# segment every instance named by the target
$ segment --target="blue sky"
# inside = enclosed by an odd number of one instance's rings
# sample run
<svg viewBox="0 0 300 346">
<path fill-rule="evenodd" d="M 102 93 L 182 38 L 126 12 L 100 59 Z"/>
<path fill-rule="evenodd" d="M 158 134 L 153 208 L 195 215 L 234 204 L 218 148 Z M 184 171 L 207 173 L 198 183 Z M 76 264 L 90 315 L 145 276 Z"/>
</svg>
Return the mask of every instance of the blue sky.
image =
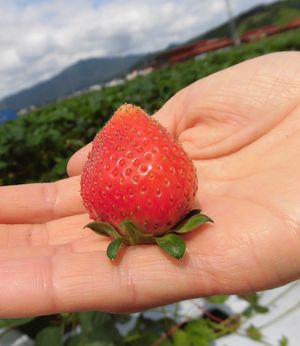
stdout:
<svg viewBox="0 0 300 346">
<path fill-rule="evenodd" d="M 47 79 L 79 60 L 92 57 L 133 54 L 159 50 L 176 42 L 182 42 L 205 31 L 226 20 L 225 0 L 91 0 L 0 0 L 0 11 L 1 15 L 0 26 L 0 99 L 6 95 L 13 93 Z M 258 4 L 274 2 L 270 0 L 231 0 L 233 11 L 236 14 Z"/>
</svg>

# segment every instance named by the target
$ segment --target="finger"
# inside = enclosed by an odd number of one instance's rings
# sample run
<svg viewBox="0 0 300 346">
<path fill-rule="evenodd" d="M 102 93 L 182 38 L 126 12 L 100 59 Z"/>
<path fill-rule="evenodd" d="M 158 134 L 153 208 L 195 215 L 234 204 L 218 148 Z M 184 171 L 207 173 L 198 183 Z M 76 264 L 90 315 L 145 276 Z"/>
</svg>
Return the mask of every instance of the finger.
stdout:
<svg viewBox="0 0 300 346">
<path fill-rule="evenodd" d="M 35 257 L 50 257 L 61 254 L 89 253 L 93 252 L 97 252 L 97 253 L 105 251 L 110 241 L 108 237 L 103 236 L 94 234 L 91 232 L 87 232 L 80 238 L 75 239 L 71 241 L 64 243 L 52 245 L 37 245 L 29 247 L 30 246 L 16 246 L 8 248 L 0 247 L 0 261 L 7 260 L 19 259 Z"/>
<path fill-rule="evenodd" d="M 253 210 L 250 202 L 236 204 L 235 199 L 222 198 L 208 202 L 204 209 L 214 211 L 209 213 L 216 221 L 213 226 L 206 226 L 200 231 L 187 237 L 188 250 L 182 261 L 175 260 L 166 255 L 154 245 L 143 245 L 123 248 L 115 264 L 108 260 L 104 249 L 88 252 L 63 251 L 35 257 L 26 257 L 18 260 L 5 258 L 0 262 L 0 291 L 0 316 L 5 317 L 18 317 L 58 313 L 62 311 L 97 310 L 115 312 L 125 312 L 142 310 L 146 308 L 162 305 L 185 299 L 215 294 L 242 293 L 273 287 L 295 279 L 299 272 L 300 263 L 294 242 L 288 246 L 275 246 L 276 252 L 266 235 L 270 232 L 275 233 L 279 243 L 291 241 L 295 237 L 282 231 L 279 220 L 275 219 L 268 229 L 264 227 L 257 228 L 257 222 L 260 213 L 260 209 Z M 240 220 L 239 216 L 245 214 L 245 208 L 248 212 L 247 219 Z M 105 244 L 106 240 L 98 240 L 100 247 Z M 231 214 L 235 222 L 225 217 Z"/>
<path fill-rule="evenodd" d="M 0 261 L 0 272 L 1 278 L 0 314 L 2 318 L 37 316 L 58 313 L 64 311 L 81 311 L 96 310 L 112 312 L 130 312 L 167 304 L 186 299 L 215 294 L 242 293 L 249 292 L 249 288 L 255 280 L 256 271 L 254 267 L 240 268 L 237 264 L 225 263 L 222 256 L 201 257 L 190 252 L 181 262 L 168 258 L 157 248 L 148 245 L 137 248 L 129 248 L 119 263 L 111 263 L 106 257 L 105 251 L 85 253 L 79 253 L 57 254 L 51 257 L 44 256 L 5 260 Z"/>
<path fill-rule="evenodd" d="M 162 256 L 159 250 L 151 247 L 145 247 L 144 252 L 139 249 L 129 249 L 121 262 L 116 265 L 110 262 L 105 256 L 105 252 L 67 254 L 58 254 L 52 257 L 23 258 L 19 260 L 2 260 L 0 264 L 0 272 L 2 279 L 0 285 L 1 292 L 0 301 L 0 317 L 15 317 L 41 315 L 55 313 L 62 311 L 94 310 L 109 311 L 118 311 L 137 310 L 163 303 L 171 302 L 190 295 L 195 282 L 202 279 L 204 281 L 205 272 L 198 273 L 194 267 L 188 268 L 185 262 L 179 264 Z M 204 293 L 210 282 L 206 277 L 207 284 L 201 289 Z M 143 261 L 143 269 L 138 263 Z"/>
<path fill-rule="evenodd" d="M 92 143 L 90 143 L 85 146 L 79 150 L 72 156 L 68 162 L 67 169 L 68 175 L 71 177 L 81 174 L 83 166 L 87 158 L 88 154 L 91 149 L 92 145 Z"/>
<path fill-rule="evenodd" d="M 0 223 L 8 224 L 13 223 L 39 223 L 46 222 L 53 219 L 84 213 L 85 210 L 81 202 L 79 177 L 73 177 L 52 183 L 32 184 L 13 186 L 8 186 L 0 187 Z"/>
<path fill-rule="evenodd" d="M 186 88 L 180 99 L 172 98 L 168 107 L 175 116 L 170 118 L 176 123 L 176 132 L 179 140 L 193 159 L 210 159 L 230 154 L 239 150 L 261 137 L 280 122 L 298 105 L 300 96 L 299 78 L 300 78 L 299 52 L 287 52 L 266 55 L 242 63 L 204 78 Z"/>
<path fill-rule="evenodd" d="M 63 244 L 76 239 L 80 239 L 85 237 L 86 233 L 93 234 L 93 233 L 83 227 L 91 221 L 86 213 L 51 221 L 44 224 L 0 224 L 0 248 L 25 247 L 29 247 L 50 245 Z"/>
</svg>

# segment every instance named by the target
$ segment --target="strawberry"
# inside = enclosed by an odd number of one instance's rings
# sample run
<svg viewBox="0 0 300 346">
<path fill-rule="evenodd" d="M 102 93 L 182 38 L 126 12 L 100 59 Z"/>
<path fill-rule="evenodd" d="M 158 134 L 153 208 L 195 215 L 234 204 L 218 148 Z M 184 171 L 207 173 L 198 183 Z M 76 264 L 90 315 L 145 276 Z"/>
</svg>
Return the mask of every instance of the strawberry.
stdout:
<svg viewBox="0 0 300 346">
<path fill-rule="evenodd" d="M 193 203 L 197 190 L 197 177 L 195 167 L 181 146 L 168 131 L 139 107 L 124 103 L 115 113 L 111 119 L 97 135 L 93 141 L 92 148 L 84 167 L 81 179 L 81 194 L 84 205 L 94 221 L 86 226 L 98 233 L 108 235 L 114 238 L 108 249 L 108 255 L 111 259 L 115 258 L 121 244 L 132 245 L 138 243 L 148 243 L 155 242 L 161 247 L 176 258 L 181 258 L 185 250 L 185 245 L 182 239 L 173 232 L 182 233 L 194 229 L 201 223 L 213 220 L 197 211 L 191 211 Z"/>
</svg>

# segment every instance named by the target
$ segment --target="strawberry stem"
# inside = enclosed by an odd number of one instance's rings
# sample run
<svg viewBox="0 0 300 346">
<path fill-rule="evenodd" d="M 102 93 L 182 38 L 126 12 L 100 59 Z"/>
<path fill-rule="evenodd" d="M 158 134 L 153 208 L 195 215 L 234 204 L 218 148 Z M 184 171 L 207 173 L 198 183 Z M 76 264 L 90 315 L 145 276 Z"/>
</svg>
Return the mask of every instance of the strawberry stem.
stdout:
<svg viewBox="0 0 300 346">
<path fill-rule="evenodd" d="M 145 234 L 141 232 L 137 226 L 132 222 L 129 220 L 124 220 L 120 225 L 121 229 L 125 232 L 125 237 L 128 241 L 130 245 L 140 244 L 155 243 L 155 240 L 152 234 Z"/>
<path fill-rule="evenodd" d="M 89 228 L 96 233 L 102 235 L 112 238 L 113 240 L 109 245 L 107 249 L 107 255 L 111 260 L 115 259 L 122 244 L 128 245 L 129 246 L 139 244 L 157 244 L 160 248 L 173 257 L 177 259 L 182 259 L 186 249 L 186 245 L 184 239 L 182 239 L 181 234 L 187 233 L 198 229 L 201 224 L 209 222 L 213 222 L 213 220 L 207 216 L 201 213 L 200 209 L 195 209 L 191 211 L 166 234 L 161 236 L 154 237 L 152 234 L 144 234 L 131 220 L 125 220 L 119 224 L 119 228 L 120 232 L 109 223 L 101 222 L 92 222 L 86 225 L 85 228 Z"/>
<path fill-rule="evenodd" d="M 102 222 L 96 221 L 98 222 L 92 222 L 86 225 L 84 228 L 89 228 L 96 233 L 101 235 L 108 236 L 114 239 L 121 237 L 121 236 L 118 232 L 112 225 L 108 223 Z"/>
</svg>

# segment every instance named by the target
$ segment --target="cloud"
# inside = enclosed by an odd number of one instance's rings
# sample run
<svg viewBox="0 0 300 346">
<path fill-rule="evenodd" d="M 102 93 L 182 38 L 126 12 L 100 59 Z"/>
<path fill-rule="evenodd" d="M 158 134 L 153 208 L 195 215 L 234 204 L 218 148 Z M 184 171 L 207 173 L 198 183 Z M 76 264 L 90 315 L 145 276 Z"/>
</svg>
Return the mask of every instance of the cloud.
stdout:
<svg viewBox="0 0 300 346">
<path fill-rule="evenodd" d="M 195 36 L 224 21 L 227 17 L 224 0 L 188 0 L 184 1 L 176 0 L 109 0 L 14 0 L 8 1 L 0 0 L 0 13 L 2 13 L 0 25 L 0 98 L 6 95 L 37 83 L 50 77 L 80 59 L 99 56 L 123 55 L 153 51 L 161 49 L 172 43 L 183 41 Z M 260 0 L 232 0 L 232 6 L 235 13 L 261 2 Z"/>
</svg>

